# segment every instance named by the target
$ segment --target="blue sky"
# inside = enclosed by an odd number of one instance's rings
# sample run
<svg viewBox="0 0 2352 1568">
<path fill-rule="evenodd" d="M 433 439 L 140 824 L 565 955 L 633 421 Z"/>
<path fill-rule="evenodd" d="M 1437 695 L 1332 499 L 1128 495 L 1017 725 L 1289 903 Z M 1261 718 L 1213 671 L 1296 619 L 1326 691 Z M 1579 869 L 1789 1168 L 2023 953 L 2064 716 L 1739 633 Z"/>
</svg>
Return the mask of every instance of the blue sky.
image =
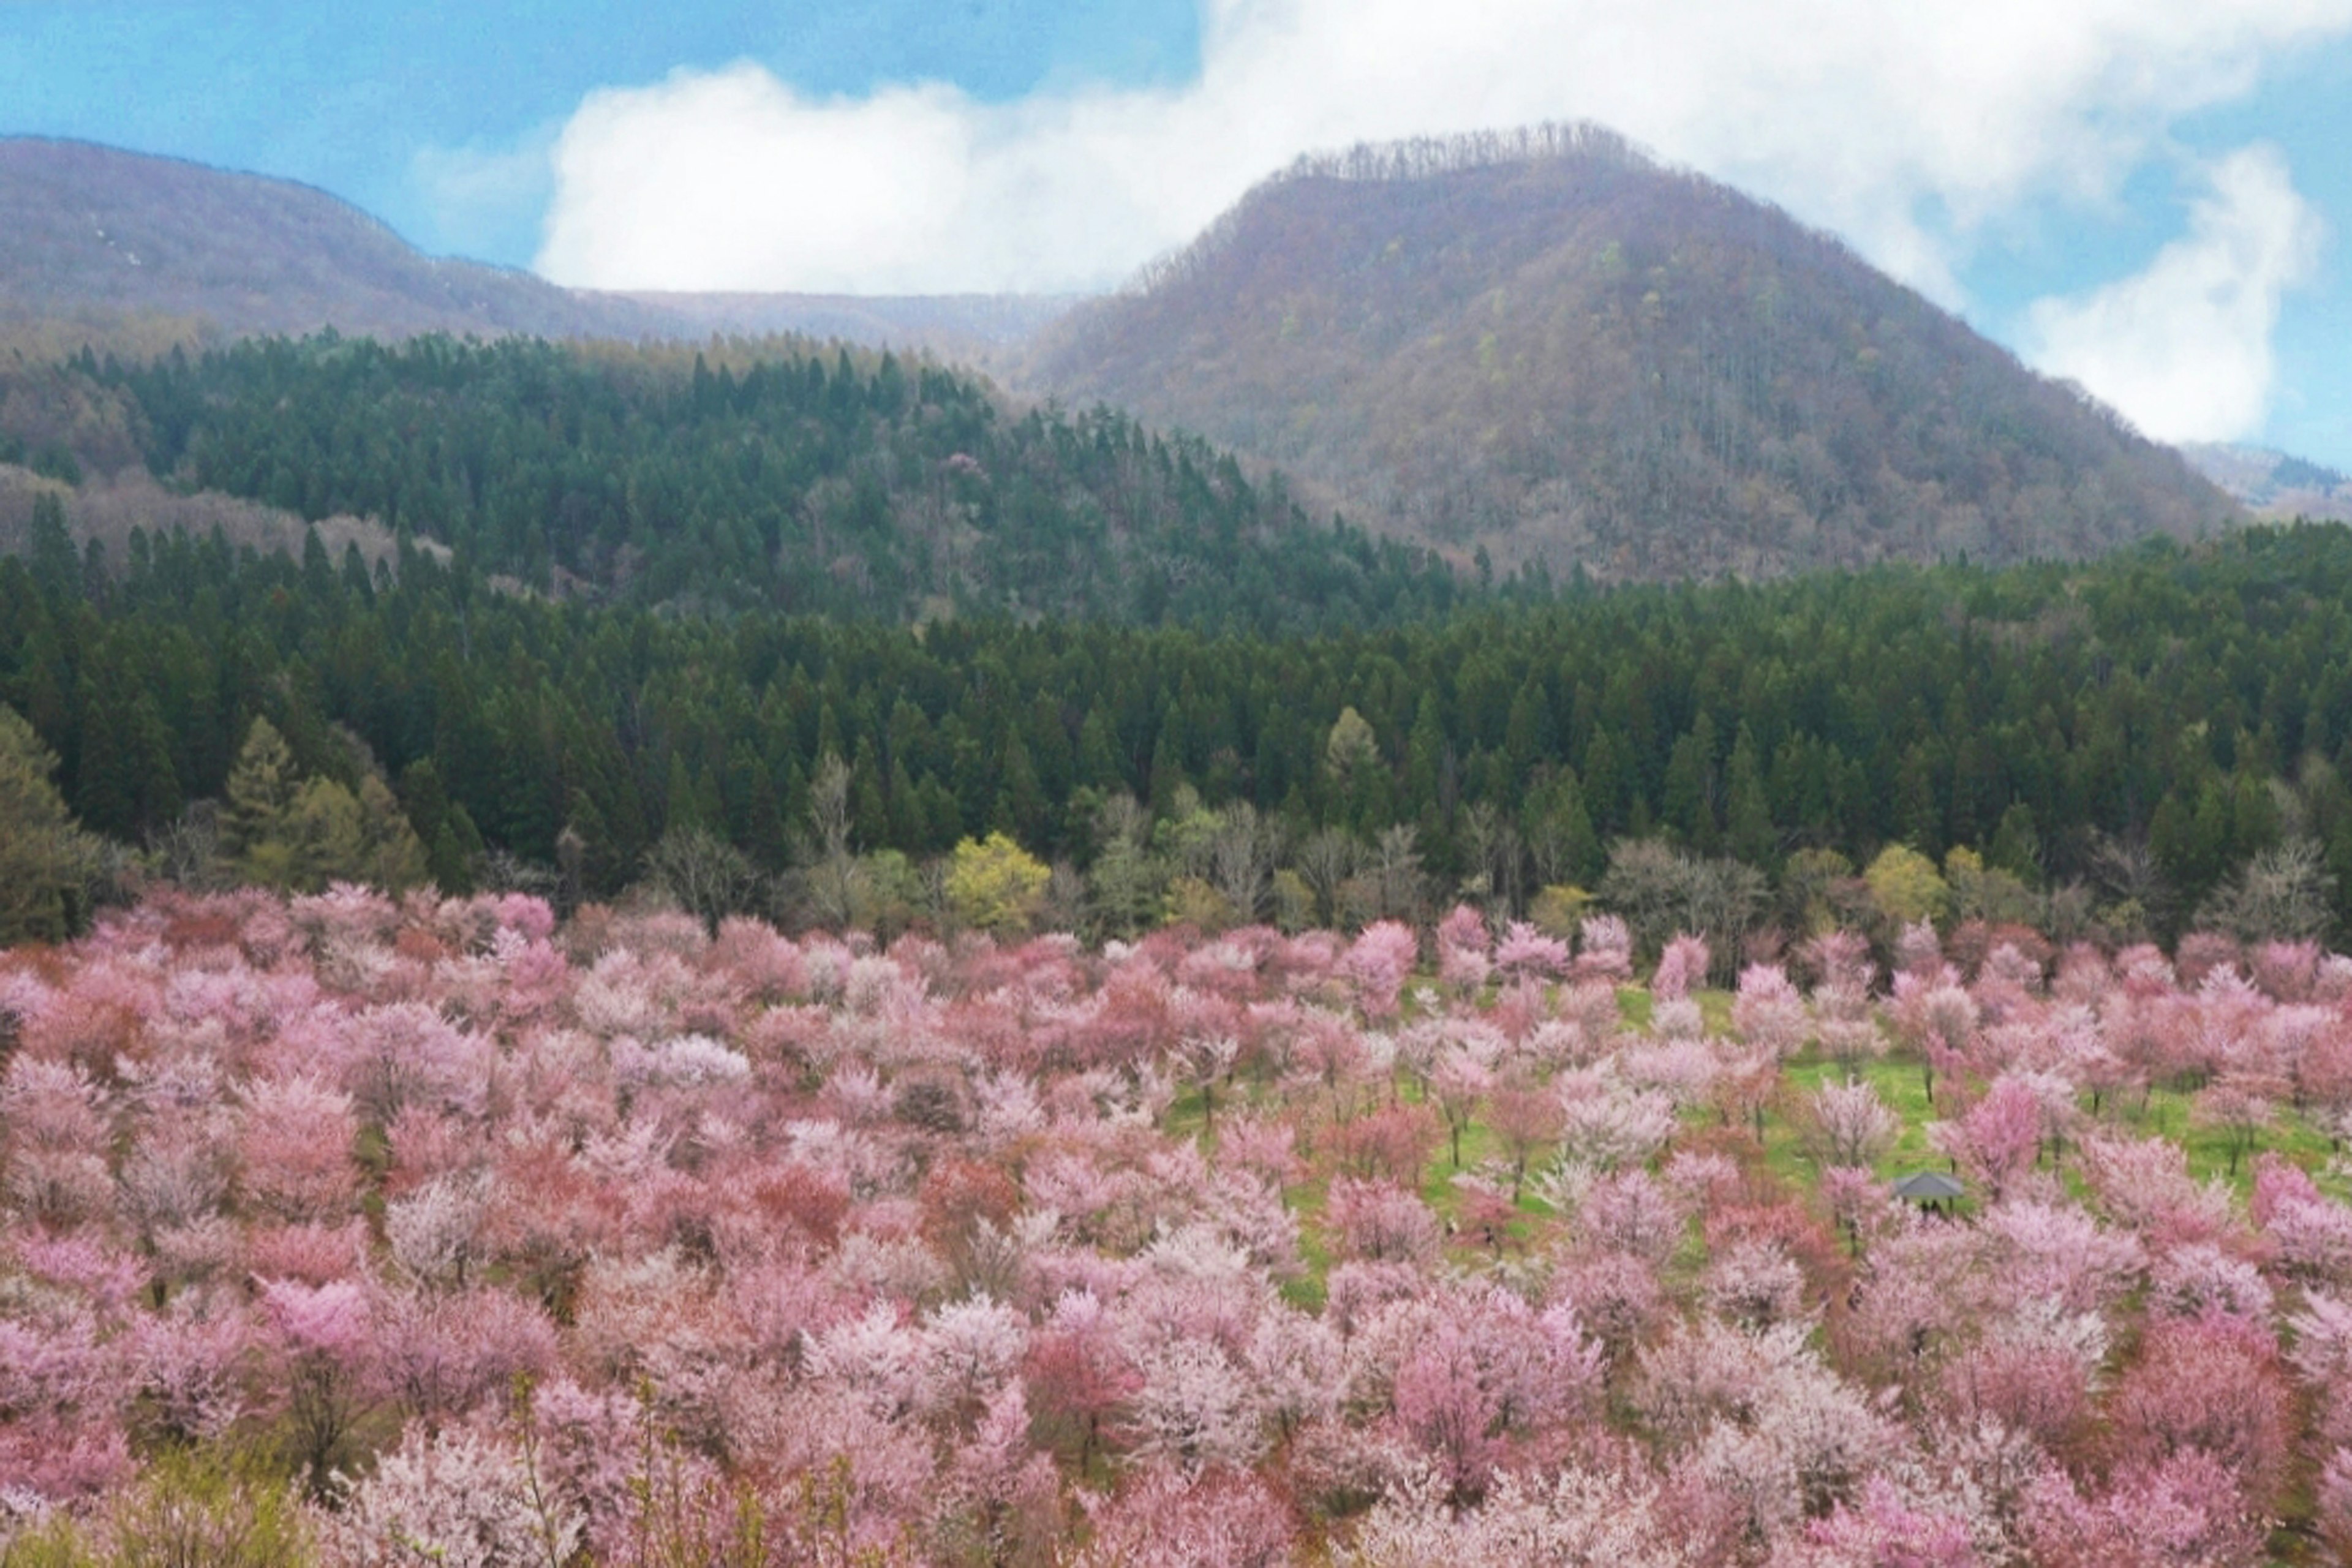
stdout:
<svg viewBox="0 0 2352 1568">
<path fill-rule="evenodd" d="M 2042 367 L 2078 377 L 2159 436 L 2253 437 L 2352 469 L 2352 0 L 1980 0 L 1966 9 L 1887 0 L 933 0 L 517 4 L 215 5 L 198 0 L 0 0 L 0 131 L 76 136 L 304 180 L 357 202 L 428 249 L 480 256 L 586 285 L 914 290 L 1101 288 L 1188 237 L 1253 180 L 1307 148 L 1402 134 L 1588 116 L 1823 225 Z"/>
</svg>

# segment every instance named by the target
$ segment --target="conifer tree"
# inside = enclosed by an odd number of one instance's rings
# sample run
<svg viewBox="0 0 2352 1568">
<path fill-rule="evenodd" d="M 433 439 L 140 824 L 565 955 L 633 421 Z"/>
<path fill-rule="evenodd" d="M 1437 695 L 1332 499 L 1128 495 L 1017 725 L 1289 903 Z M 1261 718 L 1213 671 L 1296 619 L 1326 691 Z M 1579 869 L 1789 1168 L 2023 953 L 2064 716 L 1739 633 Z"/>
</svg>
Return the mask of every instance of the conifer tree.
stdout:
<svg viewBox="0 0 2352 1568">
<path fill-rule="evenodd" d="M 299 869 L 289 825 L 299 785 L 291 752 L 281 734 L 267 717 L 256 716 L 232 767 L 226 785 L 226 808 L 222 815 L 223 848 L 247 879 L 275 887 L 290 886 Z"/>
<path fill-rule="evenodd" d="M 58 762 L 15 709 L 0 705 L 0 948 L 27 941 L 59 942 L 70 935 L 82 916 L 81 895 L 98 845 L 76 826 L 52 778 Z"/>
<path fill-rule="evenodd" d="M 1739 726 L 1725 774 L 1725 847 L 1733 858 L 1768 870 L 1778 863 L 1779 846 L 1754 736 L 1745 721 Z"/>
<path fill-rule="evenodd" d="M 362 777 L 357 797 L 361 847 L 359 879 L 388 892 L 400 892 L 430 879 L 430 870 L 425 847 L 388 784 L 373 772 Z"/>
</svg>

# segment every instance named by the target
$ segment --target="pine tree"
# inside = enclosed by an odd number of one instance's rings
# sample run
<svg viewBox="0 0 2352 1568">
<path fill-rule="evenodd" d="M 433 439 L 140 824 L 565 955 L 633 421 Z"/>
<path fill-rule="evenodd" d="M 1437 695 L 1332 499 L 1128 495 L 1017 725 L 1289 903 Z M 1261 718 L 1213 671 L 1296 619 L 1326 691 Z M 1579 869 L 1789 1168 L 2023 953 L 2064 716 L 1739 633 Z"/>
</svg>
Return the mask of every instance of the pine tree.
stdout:
<svg viewBox="0 0 2352 1568">
<path fill-rule="evenodd" d="M 295 848 L 289 835 L 289 820 L 299 785 L 291 752 L 278 730 L 265 717 L 255 717 L 232 769 L 226 785 L 226 807 L 221 820 L 224 853 L 235 860 L 247 879 L 275 887 L 289 886 L 297 872 Z"/>
<path fill-rule="evenodd" d="M 1514 777 L 1523 778 L 1538 762 L 1554 752 L 1556 742 L 1550 705 L 1540 679 L 1531 673 L 1513 698 L 1507 721 L 1504 750 Z"/>
<path fill-rule="evenodd" d="M 1540 882 L 1546 885 L 1588 885 L 1599 871 L 1601 859 L 1599 841 L 1574 771 L 1563 765 L 1555 770 L 1529 795 L 1522 829 Z"/>
<path fill-rule="evenodd" d="M 1407 742 L 1403 805 L 1410 819 L 1434 826 L 1450 819 L 1454 805 L 1453 758 L 1434 690 L 1423 691 Z"/>
<path fill-rule="evenodd" d="M 1075 777 L 1077 786 L 1092 788 L 1107 795 L 1129 788 L 1133 781 L 1127 779 L 1110 719 L 1102 705 L 1091 708 L 1081 724 Z"/>
<path fill-rule="evenodd" d="M 284 858 L 281 871 L 275 841 L 269 841 L 250 858 L 257 870 L 256 879 L 299 891 L 315 892 L 335 881 L 366 881 L 370 876 L 367 836 L 358 798 L 336 779 L 314 775 L 301 783 L 284 818 Z"/>
<path fill-rule="evenodd" d="M 426 849 L 393 792 L 381 777 L 372 773 L 362 777 L 358 795 L 361 849 L 361 879 L 389 892 L 400 892 L 425 881 L 430 875 Z"/>
<path fill-rule="evenodd" d="M 1018 730 L 1008 731 L 1000 769 L 1000 823 L 1020 844 L 1047 844 L 1047 801 L 1025 742 Z"/>
<path fill-rule="evenodd" d="M 1758 748 L 1748 724 L 1741 722 L 1725 773 L 1725 847 L 1733 858 L 1766 870 L 1776 867 L 1780 858 L 1780 847 L 1758 756 Z"/>
<path fill-rule="evenodd" d="M 1715 762 L 1716 731 L 1711 715 L 1702 711 L 1689 731 L 1676 741 L 1669 755 L 1662 788 L 1662 814 L 1667 825 L 1679 833 L 1689 847 L 1701 854 L 1713 854 L 1719 845 L 1722 829 L 1717 815 Z"/>
<path fill-rule="evenodd" d="M 51 778 L 58 763 L 27 722 L 13 709 L 0 705 L 0 948 L 24 942 L 59 942 L 72 934 L 83 913 L 81 893 L 98 846 L 77 827 Z"/>
<path fill-rule="evenodd" d="M 1177 793 L 1189 783 L 1185 771 L 1183 715 L 1180 707 L 1172 699 L 1166 709 L 1155 740 L 1150 773 L 1150 803 L 1154 815 L 1164 817 L 1175 812 Z"/>
<path fill-rule="evenodd" d="M 62 500 L 55 494 L 45 490 L 35 495 L 29 527 L 29 563 L 34 582 L 44 597 L 53 605 L 66 604 L 80 595 L 83 583 L 82 562 L 73 544 Z"/>
<path fill-rule="evenodd" d="M 2023 801 L 2012 802 L 2003 812 L 1985 857 L 1989 864 L 2015 875 L 2030 886 L 2038 883 L 2042 875 L 2041 852 L 2032 811 Z"/>
</svg>

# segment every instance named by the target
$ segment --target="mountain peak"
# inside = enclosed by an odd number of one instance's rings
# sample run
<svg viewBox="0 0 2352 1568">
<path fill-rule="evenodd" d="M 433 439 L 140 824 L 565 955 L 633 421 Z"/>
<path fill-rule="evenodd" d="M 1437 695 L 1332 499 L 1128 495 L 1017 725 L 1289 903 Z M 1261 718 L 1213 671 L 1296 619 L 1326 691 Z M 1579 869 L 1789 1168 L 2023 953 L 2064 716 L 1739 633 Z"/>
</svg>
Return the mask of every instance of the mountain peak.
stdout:
<svg viewBox="0 0 2352 1568">
<path fill-rule="evenodd" d="M 1045 334 L 1024 374 L 1039 390 L 1128 405 L 1286 467 L 1349 514 L 1454 551 L 1623 578 L 1780 571 L 1960 553 L 1989 559 L 2082 554 L 2150 531 L 2187 537 L 2235 514 L 2229 499 L 2077 390 L 2035 375 L 1947 312 L 1869 267 L 1843 244 L 1720 184 L 1659 164 L 1609 131 L 1580 125 L 1358 148 L 1304 160 L 1255 188 L 1192 246 L 1150 268 L 1121 295 L 1080 307 Z"/>
</svg>

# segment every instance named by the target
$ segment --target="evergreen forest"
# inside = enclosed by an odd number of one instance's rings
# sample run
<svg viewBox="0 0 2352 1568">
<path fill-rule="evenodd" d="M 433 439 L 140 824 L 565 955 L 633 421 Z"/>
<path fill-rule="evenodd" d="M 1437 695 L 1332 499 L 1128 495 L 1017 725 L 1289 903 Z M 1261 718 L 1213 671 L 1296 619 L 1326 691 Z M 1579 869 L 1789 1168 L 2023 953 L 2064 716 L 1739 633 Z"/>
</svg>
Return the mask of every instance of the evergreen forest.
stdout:
<svg viewBox="0 0 2352 1568">
<path fill-rule="evenodd" d="M 559 602 L 493 576 L 496 507 L 446 559 L 407 542 L 372 572 L 354 548 L 338 563 L 313 536 L 301 562 L 199 538 L 135 536 L 120 563 L 75 549 L 64 505 L 44 501 L 27 556 L 0 563 L 0 698 L 29 720 L 79 821 L 122 845 L 168 845 L 195 803 L 222 800 L 259 719 L 282 748 L 287 785 L 319 778 L 407 818 L 434 879 L 459 889 L 530 867 L 562 869 L 575 897 L 606 897 L 639 879 L 664 839 L 693 834 L 730 850 L 753 908 L 831 841 L 888 872 L 897 920 L 919 918 L 923 866 L 993 832 L 1065 872 L 1069 917 L 1111 931 L 1188 914 L 1211 922 L 1416 916 L 1459 894 L 1513 916 L 1601 890 L 1626 845 L 1738 875 L 1726 918 L 1659 915 L 1662 938 L 1677 926 L 1820 925 L 1891 845 L 1947 868 L 1958 849 L 2025 922 L 2169 939 L 2263 863 L 2324 900 L 2294 922 L 2341 932 L 2352 910 L 2350 531 L 2337 525 L 2255 529 L 2195 547 L 2157 542 L 2088 565 L 1888 567 L 1783 581 L 1486 594 L 1401 621 L 1297 632 L 1059 618 L 678 615 L 674 607 Z M 304 506 L 364 504 L 327 486 Z"/>
<path fill-rule="evenodd" d="M 312 340 L 251 340 L 215 353 L 122 364 L 85 353 L 75 369 L 86 382 L 120 395 L 149 468 L 168 481 L 278 506 L 313 521 L 352 513 L 451 548 L 479 571 L 564 596 L 724 613 L 757 609 L 908 620 L 950 613 L 1189 624 L 1271 633 L 1395 621 L 1445 608 L 1455 594 L 1453 575 L 1427 551 L 1373 540 L 1331 519 L 1314 522 L 1276 480 L 1254 484 L 1232 458 L 1194 438 L 1158 437 L 1111 410 L 1011 412 L 979 377 L 920 362 L 787 342 L 687 348 L 423 338 L 391 346 L 328 334 Z"/>
</svg>

